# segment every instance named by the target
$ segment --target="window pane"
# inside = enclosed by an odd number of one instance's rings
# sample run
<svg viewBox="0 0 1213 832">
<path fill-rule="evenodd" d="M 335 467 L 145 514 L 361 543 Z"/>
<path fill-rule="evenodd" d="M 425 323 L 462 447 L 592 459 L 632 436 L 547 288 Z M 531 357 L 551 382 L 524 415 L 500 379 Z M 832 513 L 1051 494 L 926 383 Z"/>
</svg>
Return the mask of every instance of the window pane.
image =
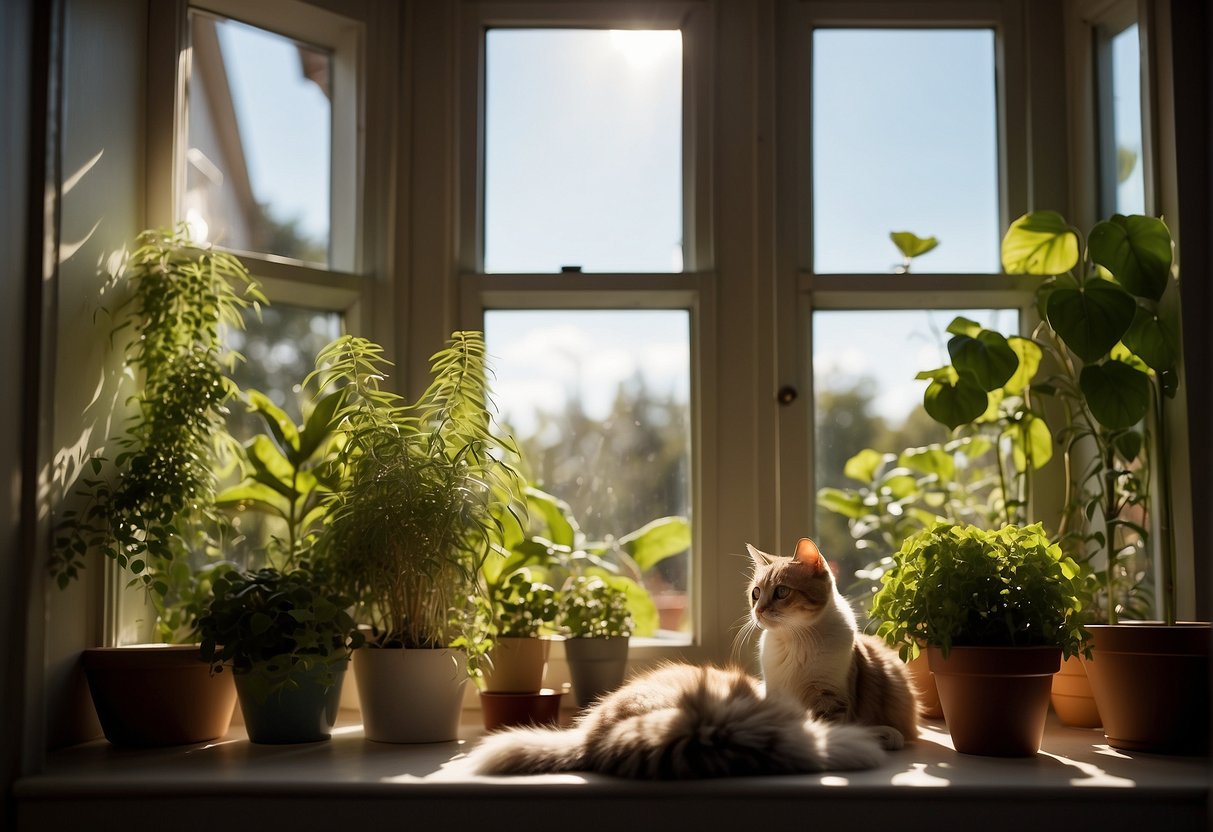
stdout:
<svg viewBox="0 0 1213 832">
<path fill-rule="evenodd" d="M 525 472 L 536 486 L 568 502 L 589 541 L 617 539 L 656 519 L 671 516 L 691 519 L 689 313 L 683 310 L 602 311 L 509 311 L 485 312 L 486 341 L 495 372 L 494 393 L 501 419 L 522 448 Z M 643 581 L 661 612 L 661 635 L 674 638 L 676 631 L 690 633 L 688 606 L 690 551 L 671 556 L 643 572 Z"/>
<path fill-rule="evenodd" d="M 574 266 L 588 272 L 679 272 L 682 268 L 681 84 L 682 48 L 680 31 L 548 30 L 493 29 L 486 35 L 485 222 L 485 271 L 548 273 Z"/>
<path fill-rule="evenodd" d="M 1115 197 L 1110 213 L 1144 213 L 1144 167 L 1142 163 L 1142 130 L 1140 81 L 1141 77 L 1139 36 L 1137 23 L 1111 38 L 1111 62 L 1112 106 L 1114 143 L 1113 156 L 1104 162 L 1114 171 Z"/>
<path fill-rule="evenodd" d="M 900 255 L 888 237 L 893 230 L 938 237 L 940 246 L 914 263 L 916 272 L 998 272 L 1000 236 L 994 33 L 990 30 L 926 30 L 820 29 L 813 32 L 812 134 L 813 174 L 813 269 L 819 273 L 888 273 L 900 264 Z"/>
<path fill-rule="evenodd" d="M 192 224 L 195 236 L 235 249 L 282 256 L 328 266 L 330 234 L 331 60 L 328 52 L 252 26 L 194 11 L 190 16 L 192 57 L 189 81 L 188 143 L 183 217 Z"/>
<path fill-rule="evenodd" d="M 273 304 L 262 309 L 260 322 L 250 317 L 245 331 L 229 330 L 224 336 L 229 346 L 246 359 L 237 364 L 232 376 L 242 390 L 255 389 L 265 394 L 299 424 L 302 420 L 301 383 L 314 368 L 316 356 L 320 349 L 342 333 L 342 318 L 338 313 L 282 304 Z M 234 436 L 243 441 L 262 431 L 265 425 L 259 417 L 244 414 L 239 403 L 233 405 L 229 421 Z"/>
<path fill-rule="evenodd" d="M 929 417 L 921 405 L 926 382 L 915 379 L 916 373 L 949 365 L 947 325 L 960 315 L 1007 335 L 1018 331 L 1018 310 L 988 310 L 824 311 L 813 315 L 813 353 L 815 420 L 814 488 L 848 489 L 855 492 L 867 489 L 871 482 L 846 475 L 846 462 L 866 448 L 886 455 L 950 440 L 949 431 Z M 892 551 L 876 529 L 857 524 L 853 538 L 846 515 L 823 507 L 818 500 L 815 509 L 815 532 L 824 555 L 838 568 L 840 590 L 854 598 L 870 592 L 875 584 L 857 578 L 856 573 Z M 991 489 L 992 455 L 974 455 L 975 459 L 955 459 L 962 469 L 957 478 L 967 486 L 956 507 L 970 512 L 965 521 L 982 523 L 982 506 Z M 943 511 L 933 498 L 910 501 L 887 512 L 875 511 L 891 526 L 890 516 L 912 518 L 914 508 Z M 875 502 L 874 497 L 865 504 L 869 510 Z"/>
</svg>

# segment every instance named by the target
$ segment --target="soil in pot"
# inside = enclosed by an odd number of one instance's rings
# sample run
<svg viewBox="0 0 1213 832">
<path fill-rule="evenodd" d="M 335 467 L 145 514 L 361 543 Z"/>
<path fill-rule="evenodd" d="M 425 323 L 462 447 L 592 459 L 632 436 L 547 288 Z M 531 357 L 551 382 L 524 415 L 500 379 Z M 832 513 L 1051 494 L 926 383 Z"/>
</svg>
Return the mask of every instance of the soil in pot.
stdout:
<svg viewBox="0 0 1213 832">
<path fill-rule="evenodd" d="M 1084 664 L 1084 660 L 1077 656 L 1063 660 L 1060 671 L 1053 678 L 1051 693 L 1051 704 L 1061 724 L 1071 727 L 1092 729 L 1100 727 L 1102 723 Z"/>
<path fill-rule="evenodd" d="M 1210 623 L 1184 622 L 1171 627 L 1158 622 L 1125 622 L 1118 625 L 1089 625 L 1093 647 L 1093 660 L 1086 665 L 1108 743 L 1116 748 L 1164 753 L 1205 754 L 1209 749 L 1210 645 Z"/>
<path fill-rule="evenodd" d="M 998 648 L 974 647 L 953 647 L 945 660 L 936 646 L 928 649 L 930 668 L 935 677 L 946 722 L 956 750 L 963 753 L 991 756 L 1030 756 L 1039 752 L 1048 711 L 1052 678 L 1060 666 L 1061 650 L 1055 647 Z"/>
<path fill-rule="evenodd" d="M 481 691 L 480 698 L 485 728 L 490 731 L 513 726 L 535 725 L 540 726 L 554 726 L 559 724 L 559 707 L 563 692 L 551 689 L 544 689 L 534 692 L 512 693 Z"/>
<path fill-rule="evenodd" d="M 202 660 L 198 645 L 149 644 L 109 648 L 93 648 L 83 651 L 83 662 L 92 698 L 106 738 L 115 745 L 144 747 L 200 743 L 220 738 L 228 732 L 236 703 L 236 692 L 231 673 L 212 674 L 210 664 Z"/>
<path fill-rule="evenodd" d="M 250 742 L 262 744 L 292 744 L 329 740 L 337 716 L 347 662 L 342 662 L 333 668 L 318 667 L 296 679 L 297 686 L 281 686 L 263 696 L 267 680 L 257 680 L 258 669 L 254 667 L 250 672 L 236 675 L 235 682 L 241 708 Z"/>
</svg>

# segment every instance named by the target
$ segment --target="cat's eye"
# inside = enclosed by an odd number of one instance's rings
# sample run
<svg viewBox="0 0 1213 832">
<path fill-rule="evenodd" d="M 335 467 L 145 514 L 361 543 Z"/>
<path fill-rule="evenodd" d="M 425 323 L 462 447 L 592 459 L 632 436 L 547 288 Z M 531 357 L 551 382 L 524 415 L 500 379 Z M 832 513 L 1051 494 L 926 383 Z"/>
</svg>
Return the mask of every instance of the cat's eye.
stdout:
<svg viewBox="0 0 1213 832">
<path fill-rule="evenodd" d="M 752 600 L 756 602 L 759 598 L 761 593 L 759 587 L 755 586 L 751 592 L 751 596 Z"/>
<path fill-rule="evenodd" d="M 786 586 L 781 585 L 776 587 L 774 593 L 774 597 L 778 600 L 786 599 L 790 593 L 790 589 Z"/>
</svg>

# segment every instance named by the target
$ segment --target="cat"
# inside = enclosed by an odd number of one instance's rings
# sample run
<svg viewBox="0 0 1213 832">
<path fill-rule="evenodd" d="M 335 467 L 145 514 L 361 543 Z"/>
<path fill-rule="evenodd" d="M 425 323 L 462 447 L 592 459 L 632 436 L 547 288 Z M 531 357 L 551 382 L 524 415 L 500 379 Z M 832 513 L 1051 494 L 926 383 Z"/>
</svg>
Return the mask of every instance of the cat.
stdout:
<svg viewBox="0 0 1213 832">
<path fill-rule="evenodd" d="M 670 663 L 639 676 L 594 703 L 570 729 L 516 728 L 486 736 L 462 763 L 476 774 L 528 774 L 583 771 L 635 778 L 668 780 L 766 774 L 788 774 L 872 768 L 883 760 L 880 735 L 865 727 L 826 723 L 807 716 L 804 709 L 789 700 L 763 698 L 759 680 L 740 670 Z"/>
<path fill-rule="evenodd" d="M 905 741 L 917 738 L 919 706 L 904 663 L 893 650 L 877 638 L 859 633 L 851 607 L 838 591 L 830 567 L 812 540 L 801 538 L 792 557 L 776 557 L 746 545 L 755 566 L 749 588 L 751 626 L 761 630 L 759 653 L 766 697 L 796 702 L 819 720 L 874 726 L 887 750 L 901 749 Z"/>
</svg>

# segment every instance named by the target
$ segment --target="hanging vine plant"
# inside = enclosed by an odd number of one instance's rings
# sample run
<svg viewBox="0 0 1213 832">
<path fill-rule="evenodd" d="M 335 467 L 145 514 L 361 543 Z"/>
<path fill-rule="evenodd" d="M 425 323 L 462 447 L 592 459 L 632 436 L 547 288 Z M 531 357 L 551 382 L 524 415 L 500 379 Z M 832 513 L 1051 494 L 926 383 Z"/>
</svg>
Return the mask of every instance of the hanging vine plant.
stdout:
<svg viewBox="0 0 1213 832">
<path fill-rule="evenodd" d="M 223 327 L 243 328 L 243 312 L 266 301 L 258 285 L 236 257 L 191 240 L 184 223 L 175 228 L 145 231 L 119 277 L 130 296 L 115 313 L 117 323 L 110 337 L 124 336 L 124 370 L 135 378 L 134 409 L 121 433 L 111 438 L 99 454 L 89 460 L 76 492 L 79 504 L 64 511 L 56 529 L 49 568 L 62 588 L 78 576 L 88 552 L 96 549 L 131 574 L 131 584 L 145 588 L 157 613 L 157 636 L 168 642 L 186 636 L 203 600 L 208 596 L 213 565 L 194 568 L 190 557 L 206 551 L 222 521 L 214 507 L 217 475 L 225 445 L 232 441 L 225 428 L 226 404 L 238 391 L 228 374 L 237 357 L 223 346 Z"/>
</svg>

